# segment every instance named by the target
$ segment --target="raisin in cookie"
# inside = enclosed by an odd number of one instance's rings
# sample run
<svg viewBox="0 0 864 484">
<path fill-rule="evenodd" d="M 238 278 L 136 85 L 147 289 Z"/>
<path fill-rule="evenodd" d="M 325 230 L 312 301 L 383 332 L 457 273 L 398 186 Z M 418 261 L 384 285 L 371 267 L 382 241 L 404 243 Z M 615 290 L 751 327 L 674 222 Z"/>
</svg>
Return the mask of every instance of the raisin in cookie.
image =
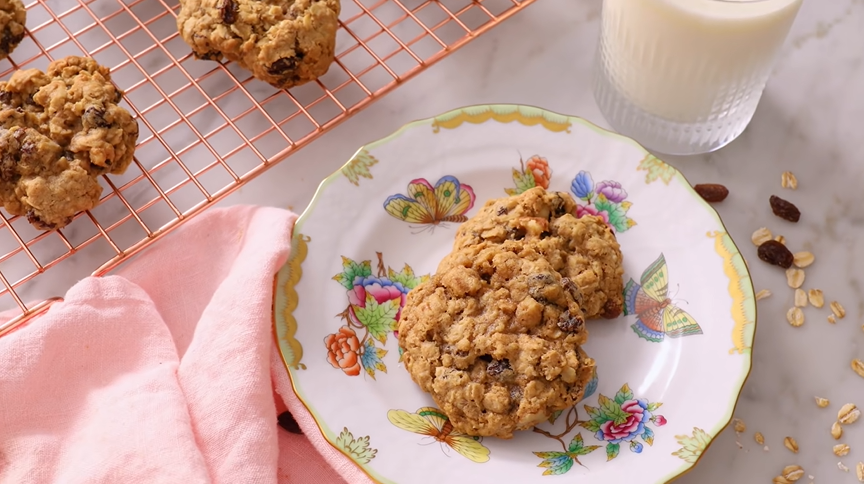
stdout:
<svg viewBox="0 0 864 484">
<path fill-rule="evenodd" d="M 510 251 L 498 246 L 471 252 L 456 252 L 448 256 L 451 263 L 446 271 L 440 272 L 410 292 L 399 321 L 399 342 L 404 351 L 403 361 L 413 380 L 425 391 L 429 392 L 456 430 L 474 436 L 512 437 L 514 431 L 528 429 L 548 418 L 553 412 L 571 407 L 581 399 L 586 383 L 590 380 L 595 364 L 579 347 L 588 339 L 582 311 L 560 276 L 541 255 L 523 246 Z"/>
<path fill-rule="evenodd" d="M 181 0 L 181 9 L 177 19 L 178 31 L 199 59 L 220 60 L 223 56 L 251 71 L 255 77 L 278 88 L 290 88 L 315 79 L 326 73 L 334 58 L 336 34 L 340 9 L 339 0 Z"/>
<path fill-rule="evenodd" d="M 0 59 L 6 58 L 17 46 L 23 39 L 25 35 L 26 14 L 26 10 L 21 0 L 0 0 Z"/>
<path fill-rule="evenodd" d="M 576 203 L 569 194 L 560 192 L 548 192 L 539 186 L 519 195 L 488 201 L 476 215 L 460 226 L 454 244 L 454 251 L 475 245 L 482 247 L 513 241 L 531 246 L 548 260 L 554 269 L 577 285 L 583 297 L 580 304 L 587 318 L 603 317 L 612 318 L 619 316 L 623 308 L 623 260 L 619 244 L 611 230 L 600 217 L 587 216 L 580 218 L 575 217 Z"/>
<path fill-rule="evenodd" d="M 122 174 L 131 163 L 138 136 L 138 125 L 129 113 L 117 104 L 123 95 L 111 82 L 108 69 L 99 65 L 92 58 L 68 57 L 51 63 L 45 73 L 37 69 L 19 70 L 7 81 L 0 82 L 0 200 L 10 214 L 26 216 L 33 225 L 41 229 L 59 228 L 68 224 L 76 213 L 93 208 L 98 203 L 102 189 L 95 178 L 104 173 Z"/>
</svg>

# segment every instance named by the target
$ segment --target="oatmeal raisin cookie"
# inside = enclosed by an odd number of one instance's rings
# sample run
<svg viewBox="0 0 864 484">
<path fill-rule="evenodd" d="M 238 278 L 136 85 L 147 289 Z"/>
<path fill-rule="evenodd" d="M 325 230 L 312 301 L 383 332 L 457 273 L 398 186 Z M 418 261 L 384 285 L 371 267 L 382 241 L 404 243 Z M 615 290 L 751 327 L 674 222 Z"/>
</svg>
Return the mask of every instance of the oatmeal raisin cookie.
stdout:
<svg viewBox="0 0 864 484">
<path fill-rule="evenodd" d="M 576 203 L 569 194 L 561 192 L 548 192 L 539 186 L 516 196 L 502 198 L 488 201 L 476 215 L 460 226 L 454 244 L 455 251 L 474 246 L 481 248 L 502 244 L 506 242 L 529 245 L 548 260 L 553 269 L 577 285 L 583 297 L 580 304 L 587 318 L 603 317 L 612 318 L 619 316 L 623 309 L 623 260 L 619 244 L 611 230 L 600 217 L 587 216 L 580 218 L 575 217 Z M 439 270 L 446 269 L 447 258 L 439 265 Z"/>
<path fill-rule="evenodd" d="M 255 77 L 278 88 L 288 88 L 308 82 L 325 74 L 333 61 L 340 8 L 339 0 L 181 0 L 181 9 L 177 19 L 178 31 L 199 59 L 219 60 L 225 57 L 252 72 Z"/>
<path fill-rule="evenodd" d="M 528 246 L 498 245 L 474 251 L 456 251 L 448 257 L 447 268 L 409 292 L 399 323 L 399 342 L 404 351 L 403 362 L 414 381 L 431 395 L 456 430 L 470 435 L 511 438 L 514 431 L 531 428 L 549 417 L 553 412 L 571 407 L 580 400 L 596 364 L 579 347 L 588 339 L 583 315 L 572 289 L 541 255 Z"/>
<path fill-rule="evenodd" d="M 138 124 L 127 111 L 118 105 L 123 95 L 111 82 L 109 70 L 92 59 L 72 56 L 52 62 L 45 73 L 37 69 L 18 70 L 8 81 L 0 81 L 0 200 L 10 214 L 26 216 L 33 225 L 41 229 L 54 229 L 67 225 L 76 213 L 93 208 L 98 203 L 102 189 L 95 177 L 107 173 L 122 174 L 131 163 L 138 136 Z"/>
</svg>

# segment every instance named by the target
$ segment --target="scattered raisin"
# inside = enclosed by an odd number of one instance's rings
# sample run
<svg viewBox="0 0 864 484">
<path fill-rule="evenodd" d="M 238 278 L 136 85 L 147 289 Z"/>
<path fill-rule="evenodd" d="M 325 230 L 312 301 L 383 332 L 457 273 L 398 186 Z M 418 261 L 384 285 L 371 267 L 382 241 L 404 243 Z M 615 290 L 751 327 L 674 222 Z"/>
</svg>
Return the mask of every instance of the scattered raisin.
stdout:
<svg viewBox="0 0 864 484">
<path fill-rule="evenodd" d="M 773 213 L 777 216 L 791 222 L 798 222 L 800 218 L 800 211 L 794 204 L 774 195 L 772 195 L 769 200 Z"/>
<path fill-rule="evenodd" d="M 498 216 L 502 216 L 508 213 L 508 208 L 503 206 L 498 208 L 497 213 Z"/>
<path fill-rule="evenodd" d="M 572 315 L 568 309 L 559 317 L 558 326 L 562 331 L 569 332 L 580 332 L 584 327 L 584 319 L 578 315 Z"/>
<path fill-rule="evenodd" d="M 64 156 L 67 160 L 71 161 L 75 160 L 74 159 L 75 154 L 71 151 L 68 151 L 68 150 L 64 152 Z"/>
<path fill-rule="evenodd" d="M 478 357 L 479 360 L 489 363 L 491 363 L 493 360 L 492 356 L 487 354 L 485 354 Z"/>
<path fill-rule="evenodd" d="M 502 360 L 494 360 L 488 364 L 487 369 L 487 375 L 494 377 L 499 375 L 505 371 L 510 370 L 511 368 L 509 361 L 506 359 Z"/>
<path fill-rule="evenodd" d="M 233 0 L 223 0 L 220 6 L 220 10 L 222 19 L 225 24 L 230 25 L 236 22 L 238 17 L 239 11 L 239 7 L 237 3 Z"/>
<path fill-rule="evenodd" d="M 303 434 L 302 430 L 297 422 L 293 416 L 289 411 L 285 411 L 278 416 L 278 425 L 287 431 L 296 434 Z"/>
<path fill-rule="evenodd" d="M 726 199 L 729 193 L 728 189 L 724 186 L 720 184 L 696 184 L 693 188 L 702 198 L 711 203 L 721 202 Z"/>
<path fill-rule="evenodd" d="M 785 269 L 792 267 L 794 256 L 785 245 L 778 241 L 774 240 L 768 240 L 759 246 L 758 251 L 758 257 L 762 260 L 770 264 L 779 266 Z"/>
<path fill-rule="evenodd" d="M 4 90 L 0 90 L 0 103 L 5 104 L 11 104 L 12 98 L 12 93 L 8 91 Z"/>
</svg>

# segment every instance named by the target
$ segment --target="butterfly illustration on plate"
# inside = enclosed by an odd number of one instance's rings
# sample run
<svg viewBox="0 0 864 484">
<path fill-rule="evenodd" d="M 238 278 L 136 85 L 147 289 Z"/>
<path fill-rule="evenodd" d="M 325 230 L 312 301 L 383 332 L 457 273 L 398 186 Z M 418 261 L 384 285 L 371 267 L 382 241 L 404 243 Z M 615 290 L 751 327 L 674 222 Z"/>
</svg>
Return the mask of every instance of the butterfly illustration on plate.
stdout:
<svg viewBox="0 0 864 484">
<path fill-rule="evenodd" d="M 433 185 L 424 178 L 413 179 L 408 186 L 407 195 L 399 194 L 392 195 L 385 200 L 384 207 L 388 214 L 400 220 L 413 224 L 421 225 L 433 229 L 443 223 L 451 222 L 461 223 L 467 220 L 466 213 L 473 207 L 476 197 L 473 190 L 470 186 L 460 183 L 458 179 L 449 175 L 441 178 Z"/>
<path fill-rule="evenodd" d="M 445 444 L 463 456 L 476 463 L 484 463 L 488 461 L 490 452 L 482 443 L 481 438 L 470 436 L 454 430 L 449 418 L 437 408 L 429 407 L 422 407 L 412 414 L 404 410 L 389 410 L 387 415 L 390 422 L 398 428 L 421 435 L 431 437 L 442 445 L 442 451 Z"/>
<path fill-rule="evenodd" d="M 692 316 L 674 304 L 668 296 L 668 267 L 663 253 L 641 274 L 640 285 L 631 278 L 624 288 L 625 307 L 623 311 L 625 315 L 633 314 L 637 315 L 636 323 L 631 326 L 638 336 L 652 342 L 662 342 L 666 336 L 673 338 L 702 334 L 702 329 Z"/>
</svg>

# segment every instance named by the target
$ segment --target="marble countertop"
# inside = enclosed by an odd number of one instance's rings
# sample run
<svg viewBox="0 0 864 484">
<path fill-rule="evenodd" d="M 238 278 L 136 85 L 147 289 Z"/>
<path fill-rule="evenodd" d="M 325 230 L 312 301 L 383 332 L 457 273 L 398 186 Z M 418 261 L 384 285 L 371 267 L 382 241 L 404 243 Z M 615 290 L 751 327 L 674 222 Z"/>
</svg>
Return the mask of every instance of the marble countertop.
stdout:
<svg viewBox="0 0 864 484">
<path fill-rule="evenodd" d="M 682 484 L 768 483 L 787 464 L 800 464 L 815 483 L 857 483 L 854 472 L 839 471 L 829 430 L 841 404 L 855 401 L 864 407 L 864 381 L 849 369 L 852 357 L 864 358 L 864 332 L 861 325 L 864 314 L 864 190 L 864 136 L 861 131 L 864 110 L 864 0 L 805 0 L 758 110 L 748 130 L 734 143 L 714 154 L 692 157 L 663 157 L 694 182 L 723 183 L 732 195 L 717 207 L 730 232 L 750 262 L 755 288 L 772 290 L 773 296 L 760 302 L 753 370 L 742 394 L 736 413 L 748 426 L 738 438 L 730 427 L 715 441 L 697 467 L 676 481 Z M 523 103 L 583 117 L 607 127 L 596 106 L 590 89 L 591 67 L 599 29 L 600 0 L 541 0 L 401 87 L 226 199 L 223 204 L 254 203 L 304 210 L 320 180 L 338 168 L 362 144 L 386 136 L 406 122 L 465 105 L 488 103 Z M 825 320 L 824 310 L 804 309 L 809 321 L 798 329 L 786 323 L 785 312 L 793 304 L 793 292 L 787 286 L 783 272 L 758 261 L 749 235 L 763 225 L 784 236 L 792 247 L 811 250 L 818 261 L 807 270 L 807 286 L 821 288 L 829 299 L 841 301 L 849 315 L 833 326 Z M 779 192 L 781 172 L 794 171 L 800 183 L 797 192 L 783 192 L 800 207 L 804 216 L 796 226 L 772 216 L 767 201 L 770 194 Z M 851 468 L 864 458 L 864 428 L 860 422 L 844 439 L 853 449 L 842 461 Z M 798 456 L 783 448 L 783 437 L 792 435 L 801 446 Z M 814 404 L 814 394 L 831 399 L 831 406 L 823 411 Z M 765 435 L 768 452 L 752 438 L 756 430 Z"/>
<path fill-rule="evenodd" d="M 852 357 L 864 358 L 864 288 L 864 189 L 864 134 L 861 127 L 864 116 L 864 0 L 805 0 L 758 110 L 749 128 L 739 139 L 715 154 L 691 157 L 663 157 L 695 183 L 722 183 L 730 189 L 730 197 L 716 207 L 749 262 L 756 290 L 769 289 L 774 295 L 760 302 L 753 370 L 735 412 L 747 425 L 747 431 L 737 437 L 730 427 L 716 439 L 696 468 L 675 482 L 683 484 L 768 483 L 787 464 L 800 464 L 806 471 L 801 483 L 855 483 L 854 464 L 864 460 L 864 421 L 848 429 L 844 441 L 853 448 L 842 460 L 851 470 L 848 474 L 838 470 L 829 429 L 841 404 L 855 401 L 864 408 L 864 381 L 848 368 Z M 322 179 L 339 168 L 362 144 L 384 137 L 407 122 L 470 104 L 510 103 L 534 105 L 582 117 L 608 128 L 595 104 L 590 87 L 593 57 L 598 37 L 601 0 L 541 0 L 384 97 L 219 203 L 223 206 L 249 203 L 276 206 L 302 212 Z M 804 309 L 808 323 L 797 329 L 786 323 L 785 312 L 794 302 L 782 271 L 758 261 L 749 235 L 762 225 L 783 236 L 797 250 L 812 250 L 817 262 L 807 270 L 807 286 L 822 288 L 828 300 L 841 301 L 849 314 L 835 325 L 825 322 L 825 310 Z M 787 223 L 771 215 L 767 196 L 780 191 L 781 172 L 794 171 L 800 183 L 797 192 L 782 192 L 802 209 L 800 224 Z M 795 456 L 783 447 L 783 437 L 794 436 L 801 449 Z M 814 394 L 832 400 L 829 409 L 819 409 L 814 402 Z M 765 435 L 768 451 L 752 439 L 756 430 Z"/>
</svg>

